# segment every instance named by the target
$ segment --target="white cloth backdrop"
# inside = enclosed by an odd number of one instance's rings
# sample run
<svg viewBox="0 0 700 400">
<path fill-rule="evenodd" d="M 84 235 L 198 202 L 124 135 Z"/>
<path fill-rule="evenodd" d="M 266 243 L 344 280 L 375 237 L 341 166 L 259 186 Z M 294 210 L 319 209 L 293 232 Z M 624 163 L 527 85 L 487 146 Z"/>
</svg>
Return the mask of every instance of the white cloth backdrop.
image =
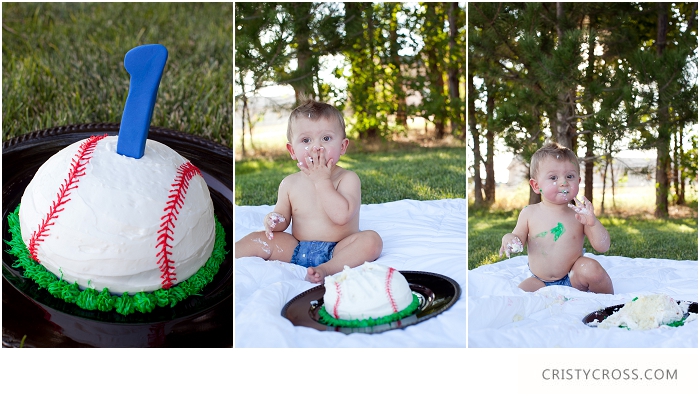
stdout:
<svg viewBox="0 0 700 400">
<path fill-rule="evenodd" d="M 529 294 L 516 287 L 520 282 L 530 276 L 526 256 L 520 256 L 477 268 L 468 272 L 468 347 L 562 347 L 566 348 L 585 347 L 626 347 L 630 348 L 661 347 L 698 347 L 698 321 L 692 322 L 685 326 L 676 328 L 666 327 L 645 331 L 629 331 L 625 329 L 602 329 L 589 327 L 581 322 L 586 315 L 599 309 L 625 303 L 637 296 L 664 293 L 677 300 L 698 302 L 698 262 L 657 259 L 644 259 L 586 254 L 600 262 L 612 278 L 615 295 L 585 293 L 569 287 L 550 286 Z"/>
<path fill-rule="evenodd" d="M 384 246 L 378 263 L 404 271 L 423 271 L 437 273 L 452 278 L 461 286 L 460 299 L 447 311 L 418 324 L 377 334 L 324 332 L 305 327 L 296 327 L 280 313 L 285 304 L 299 294 L 316 286 L 303 280 L 307 269 L 293 264 L 250 257 L 235 260 L 235 347 L 466 347 L 466 199 L 447 199 L 430 201 L 403 200 L 394 202 L 361 206 L 360 229 L 377 231 L 383 239 Z M 252 231 L 262 230 L 262 219 L 274 206 L 235 206 L 236 241 Z"/>
</svg>

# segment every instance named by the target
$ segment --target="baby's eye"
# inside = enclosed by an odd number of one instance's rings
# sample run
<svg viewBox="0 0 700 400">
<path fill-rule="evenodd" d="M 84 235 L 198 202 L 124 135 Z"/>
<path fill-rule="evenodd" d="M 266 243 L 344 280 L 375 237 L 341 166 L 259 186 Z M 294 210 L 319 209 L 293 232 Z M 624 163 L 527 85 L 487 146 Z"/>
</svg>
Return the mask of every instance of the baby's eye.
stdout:
<svg viewBox="0 0 700 400">
<path fill-rule="evenodd" d="M 324 136 L 323 139 L 324 142 L 329 142 L 331 139 L 331 137 L 327 135 L 328 136 Z"/>
<path fill-rule="evenodd" d="M 556 180 L 556 176 L 550 176 L 549 179 L 552 180 Z"/>
<path fill-rule="evenodd" d="M 303 143 L 308 143 L 310 142 L 309 138 L 304 138 L 300 141 Z"/>
<path fill-rule="evenodd" d="M 570 175 L 569 176 L 568 174 L 567 179 L 573 179 L 576 177 L 572 174 Z"/>
</svg>

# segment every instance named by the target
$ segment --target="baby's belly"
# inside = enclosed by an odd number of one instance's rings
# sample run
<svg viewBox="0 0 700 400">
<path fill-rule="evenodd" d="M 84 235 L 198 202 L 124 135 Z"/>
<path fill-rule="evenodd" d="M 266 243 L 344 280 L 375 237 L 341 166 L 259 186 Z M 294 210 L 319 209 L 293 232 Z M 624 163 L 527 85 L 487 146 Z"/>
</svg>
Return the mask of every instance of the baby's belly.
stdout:
<svg viewBox="0 0 700 400">
<path fill-rule="evenodd" d="M 582 255 L 579 251 L 578 253 L 563 255 L 554 255 L 546 256 L 534 254 L 530 254 L 528 257 L 529 267 L 532 273 L 544 281 L 551 281 L 558 280 L 566 276 L 572 268 L 575 261 Z"/>
<path fill-rule="evenodd" d="M 349 225 L 341 226 L 325 223 L 322 221 L 315 222 L 311 221 L 307 221 L 304 223 L 299 223 L 294 218 L 292 228 L 292 233 L 295 238 L 300 241 L 316 241 L 337 242 L 359 231 L 359 227 Z"/>
</svg>

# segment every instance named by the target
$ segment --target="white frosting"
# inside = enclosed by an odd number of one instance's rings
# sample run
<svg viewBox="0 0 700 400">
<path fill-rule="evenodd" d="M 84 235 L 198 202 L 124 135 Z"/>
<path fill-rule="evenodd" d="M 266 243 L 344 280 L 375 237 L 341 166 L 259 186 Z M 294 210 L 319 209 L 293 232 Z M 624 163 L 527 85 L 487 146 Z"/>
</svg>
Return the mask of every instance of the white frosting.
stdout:
<svg viewBox="0 0 700 400">
<path fill-rule="evenodd" d="M 383 317 L 401 311 L 410 305 L 413 300 L 412 293 L 406 279 L 397 270 L 374 263 L 367 262 L 356 268 L 344 267 L 343 271 L 334 275 L 325 277 L 324 284 L 325 288 L 324 301 L 324 306 L 327 312 L 336 319 L 342 319 L 351 320 Z"/>
<path fill-rule="evenodd" d="M 627 327 L 631 330 L 643 330 L 657 328 L 662 325 L 678 321 L 682 319 L 684 312 L 675 300 L 664 294 L 645 296 L 640 297 L 636 300 L 626 303 L 623 307 L 601 322 L 598 326 L 601 328 L 614 328 L 619 326 L 623 326 Z"/>
<path fill-rule="evenodd" d="M 136 159 L 116 154 L 117 136 L 112 136 L 99 140 L 86 167 L 84 176 L 79 177 L 77 187 L 69 191 L 67 202 L 48 228 L 48 234 L 37 248 L 37 256 L 42 265 L 58 276 L 71 283 L 77 281 L 82 288 L 91 287 L 99 291 L 106 287 L 115 294 L 151 291 L 161 288 L 162 280 L 158 262 L 158 234 L 166 206 L 177 175 L 177 168 L 188 161 L 166 145 L 147 139 L 144 157 Z M 211 255 L 215 237 L 213 206 L 206 183 L 198 173 L 190 181 L 173 230 L 171 243 L 176 276 L 175 284 L 184 281 L 196 272 Z M 23 241 L 29 246 L 31 236 L 38 228 L 56 200 L 59 187 L 67 179 L 72 160 L 78 151 L 82 141 L 68 146 L 53 156 L 41 166 L 23 194 L 19 215 Z"/>
<path fill-rule="evenodd" d="M 513 243 L 509 243 L 508 246 L 510 250 L 510 253 L 519 253 L 523 251 L 523 247 L 522 243 L 518 240 L 517 242 Z"/>
</svg>

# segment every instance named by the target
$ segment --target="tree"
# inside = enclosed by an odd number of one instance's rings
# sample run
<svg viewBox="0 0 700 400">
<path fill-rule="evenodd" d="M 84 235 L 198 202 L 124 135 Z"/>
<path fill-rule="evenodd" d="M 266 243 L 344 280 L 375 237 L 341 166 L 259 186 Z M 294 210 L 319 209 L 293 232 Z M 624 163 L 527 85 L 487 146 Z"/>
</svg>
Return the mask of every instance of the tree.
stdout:
<svg viewBox="0 0 700 400">
<path fill-rule="evenodd" d="M 457 2 L 451 2 L 448 7 L 449 38 L 447 71 L 448 75 L 449 98 L 451 126 L 453 135 L 464 140 L 466 133 L 466 128 L 464 124 L 465 116 L 465 103 L 461 94 L 466 90 L 459 90 L 463 84 L 465 66 L 464 62 L 466 54 L 464 52 L 465 46 L 464 33 L 460 34 L 460 30 L 464 25 L 465 16 Z"/>
<path fill-rule="evenodd" d="M 697 5 L 693 3 L 659 6 L 634 3 L 469 3 L 470 70 L 486 83 L 476 88 L 477 94 L 494 91 L 491 82 L 496 82 L 495 111 L 492 119 L 480 128 L 495 128 L 508 147 L 528 161 L 531 154 L 544 141 L 544 132 L 549 131 L 550 138 L 576 151 L 579 136 L 585 138 L 586 195 L 592 200 L 592 176 L 594 162 L 611 158 L 619 148 L 623 137 L 631 138 L 631 145 L 640 148 L 656 148 L 660 155 L 658 181 L 660 190 L 667 186 L 668 166 L 670 132 L 680 132 L 682 128 L 697 121 L 697 90 L 687 66 L 693 64 L 697 39 L 694 21 Z M 653 45 L 664 41 L 659 26 L 667 28 L 666 49 L 658 55 L 650 51 Z M 660 10 L 673 7 L 670 21 L 659 24 Z M 661 210 L 668 191 L 658 193 L 657 202 Z M 531 194 L 531 202 L 538 200 Z"/>
<path fill-rule="evenodd" d="M 420 116 L 433 121 L 439 135 L 448 132 L 464 140 L 466 134 L 464 126 L 466 87 L 464 56 L 464 9 L 456 3 L 286 3 L 236 3 L 236 101 L 242 105 L 242 122 L 252 134 L 252 121 L 247 116 L 248 99 L 266 85 L 289 85 L 294 88 L 297 102 L 303 95 L 325 101 L 335 90 L 336 107 L 350 111 L 352 128 L 361 138 L 390 137 L 405 130 L 409 117 Z M 347 88 L 341 93 L 319 77 L 324 56 L 342 54 L 345 60 L 335 68 L 335 76 L 347 78 Z M 420 104 L 407 105 L 407 97 L 420 94 Z M 344 69 L 349 65 L 349 75 Z"/>
<path fill-rule="evenodd" d="M 287 19 L 278 17 L 280 9 L 273 4 L 269 7 L 261 7 L 256 3 L 244 3 L 236 2 L 235 7 L 236 34 L 235 39 L 235 84 L 241 91 L 236 97 L 236 101 L 242 103 L 241 114 L 242 133 L 241 141 L 242 153 L 245 154 L 246 150 L 245 144 L 246 120 L 248 124 L 249 135 L 252 144 L 252 122 L 248 105 L 248 101 L 260 88 L 273 84 L 276 80 L 274 71 L 280 69 L 289 62 L 289 57 L 286 51 L 287 41 Z M 261 37 L 260 32 L 270 32 L 266 37 Z"/>
</svg>

